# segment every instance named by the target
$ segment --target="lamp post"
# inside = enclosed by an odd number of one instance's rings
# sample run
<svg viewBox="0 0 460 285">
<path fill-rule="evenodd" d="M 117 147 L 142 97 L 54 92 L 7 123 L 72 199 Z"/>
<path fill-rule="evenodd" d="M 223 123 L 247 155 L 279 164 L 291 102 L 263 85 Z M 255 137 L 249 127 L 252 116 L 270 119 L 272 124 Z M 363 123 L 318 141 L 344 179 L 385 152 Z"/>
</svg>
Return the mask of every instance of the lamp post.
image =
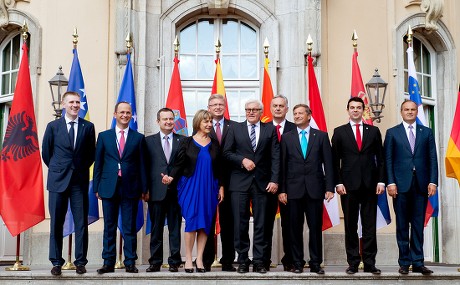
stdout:
<svg viewBox="0 0 460 285">
<path fill-rule="evenodd" d="M 388 82 L 387 84 L 380 76 L 376 67 L 373 77 L 365 84 L 370 104 L 371 112 L 373 113 L 372 120 L 380 123 L 383 117 L 381 114 L 385 106 L 384 103 Z"/>
<path fill-rule="evenodd" d="M 64 75 L 64 74 L 62 70 L 62 66 L 59 66 L 59 68 L 56 74 L 49 82 L 51 92 L 52 100 L 52 105 L 55 113 L 54 115 L 57 119 L 61 117 L 62 115 L 61 101 L 63 92 L 62 88 L 68 85 L 68 80 Z"/>
</svg>

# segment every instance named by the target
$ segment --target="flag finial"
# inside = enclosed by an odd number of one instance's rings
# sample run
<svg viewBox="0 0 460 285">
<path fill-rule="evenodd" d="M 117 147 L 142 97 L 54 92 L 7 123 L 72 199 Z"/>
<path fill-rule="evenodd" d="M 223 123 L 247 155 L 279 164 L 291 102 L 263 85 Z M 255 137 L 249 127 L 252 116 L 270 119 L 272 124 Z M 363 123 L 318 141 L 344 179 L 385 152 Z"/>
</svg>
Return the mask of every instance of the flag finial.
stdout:
<svg viewBox="0 0 460 285">
<path fill-rule="evenodd" d="M 353 46 L 355 49 L 356 49 L 358 45 L 357 40 L 358 40 L 358 36 L 356 31 L 355 29 L 352 36 Z"/>
<path fill-rule="evenodd" d="M 24 41 L 26 41 L 28 37 L 28 26 L 25 20 L 24 19 L 23 25 L 21 29 L 22 36 Z"/>
<path fill-rule="evenodd" d="M 178 55 L 180 43 L 179 42 L 177 34 L 173 43 L 175 55 L 176 56 Z"/>
<path fill-rule="evenodd" d="M 72 40 L 74 47 L 75 48 L 76 48 L 78 43 L 78 36 L 77 27 L 74 27 L 74 32 L 72 36 L 73 36 L 73 42 Z"/>
<path fill-rule="evenodd" d="M 217 57 L 218 59 L 219 57 L 221 47 L 221 43 L 218 37 L 215 44 L 216 51 Z"/>
<path fill-rule="evenodd" d="M 268 58 L 268 54 L 269 52 L 268 50 L 270 46 L 267 36 L 264 41 L 264 53 L 266 58 Z"/>
<path fill-rule="evenodd" d="M 310 34 L 309 34 L 307 38 L 307 41 L 306 41 L 308 53 L 311 55 L 312 49 L 313 41 Z"/>
<path fill-rule="evenodd" d="M 409 45 L 410 46 L 411 46 L 413 34 L 413 32 L 410 25 L 408 26 L 407 35 L 407 41 Z"/>
<path fill-rule="evenodd" d="M 128 54 L 129 53 L 131 52 L 132 44 L 132 38 L 131 33 L 128 33 L 128 34 L 125 40 L 127 49 Z"/>
</svg>

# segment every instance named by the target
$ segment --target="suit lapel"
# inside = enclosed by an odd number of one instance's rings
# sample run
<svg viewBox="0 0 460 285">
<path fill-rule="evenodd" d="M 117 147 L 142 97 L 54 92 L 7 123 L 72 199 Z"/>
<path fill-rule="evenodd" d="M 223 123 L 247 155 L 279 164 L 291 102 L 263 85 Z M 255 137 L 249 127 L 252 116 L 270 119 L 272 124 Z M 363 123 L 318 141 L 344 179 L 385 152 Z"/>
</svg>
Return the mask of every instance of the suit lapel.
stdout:
<svg viewBox="0 0 460 285">
<path fill-rule="evenodd" d="M 352 126 L 349 124 L 348 123 L 345 127 L 345 132 L 351 141 L 353 141 L 353 143 L 357 151 L 359 151 L 358 146 L 354 133 L 352 129 Z"/>
<path fill-rule="evenodd" d="M 170 159 L 175 157 L 175 154 L 178 149 L 179 144 L 180 140 L 178 135 L 174 134 L 173 135 L 172 144 L 171 155 Z"/>
<path fill-rule="evenodd" d="M 294 140 L 294 144 L 298 152 L 303 159 L 303 154 L 301 148 L 300 141 L 299 137 L 300 137 L 299 133 L 297 130 L 291 133 L 294 135 L 292 136 Z M 284 132 L 283 135 L 284 137 Z"/>
<path fill-rule="evenodd" d="M 243 121 L 245 122 L 241 123 L 242 130 L 241 130 L 243 135 L 244 135 L 246 139 L 245 139 L 250 149 L 252 150 L 252 146 L 251 141 L 249 135 L 248 127 L 248 123 L 247 121 Z"/>
<path fill-rule="evenodd" d="M 133 146 L 134 140 L 133 138 L 134 132 L 135 131 L 130 128 L 128 128 L 128 132 L 127 133 L 128 135 L 126 140 L 124 149 L 121 157 L 123 158 L 123 157 L 129 148 L 130 148 L 132 144 Z"/>
<path fill-rule="evenodd" d="M 423 128 L 421 126 L 417 125 L 416 126 L 416 138 L 414 148 L 414 153 L 415 153 L 420 143 L 421 140 L 422 142 L 422 137 L 424 134 L 423 132 Z"/>
<path fill-rule="evenodd" d="M 84 133 L 85 123 L 80 117 L 78 120 L 78 127 L 76 140 L 75 145 L 75 150 L 77 150 L 80 146 L 82 142 L 82 134 Z"/>
<path fill-rule="evenodd" d="M 73 149 L 72 144 L 70 139 L 69 130 L 67 129 L 67 125 L 64 115 L 61 119 L 60 128 L 63 128 L 63 131 L 66 135 L 66 139 L 63 139 L 67 142 L 67 146 L 71 149 Z"/>
<path fill-rule="evenodd" d="M 411 150 L 409 141 L 407 135 L 406 131 L 403 124 L 401 123 L 398 128 L 400 137 L 401 137 L 404 145 L 411 154 L 412 152 L 412 150 Z M 417 143 L 417 140 L 416 141 Z"/>
<path fill-rule="evenodd" d="M 159 133 L 153 137 L 154 141 L 154 145 L 157 147 L 158 147 L 161 159 L 163 159 L 166 163 L 166 157 L 162 146 L 162 142 L 163 138 L 162 139 L 162 135 L 159 131 Z"/>
<path fill-rule="evenodd" d="M 260 130 L 259 135 L 259 139 L 258 139 L 256 147 L 256 152 L 258 148 L 262 141 L 261 138 L 265 137 L 265 133 L 267 132 L 267 126 L 261 122 L 259 122 Z"/>
<path fill-rule="evenodd" d="M 224 124 L 222 132 L 222 140 L 223 142 L 228 132 L 230 125 L 229 121 L 225 119 L 224 120 Z"/>
<path fill-rule="evenodd" d="M 307 148 L 305 160 L 308 157 L 311 150 L 313 146 L 316 142 L 316 130 L 310 127 L 310 133 L 309 135 Z"/>
<path fill-rule="evenodd" d="M 369 141 L 370 130 L 370 126 L 366 124 L 363 124 L 363 128 L 362 141 L 362 148 L 360 149 L 364 149 L 367 144 L 370 140 Z"/>
</svg>

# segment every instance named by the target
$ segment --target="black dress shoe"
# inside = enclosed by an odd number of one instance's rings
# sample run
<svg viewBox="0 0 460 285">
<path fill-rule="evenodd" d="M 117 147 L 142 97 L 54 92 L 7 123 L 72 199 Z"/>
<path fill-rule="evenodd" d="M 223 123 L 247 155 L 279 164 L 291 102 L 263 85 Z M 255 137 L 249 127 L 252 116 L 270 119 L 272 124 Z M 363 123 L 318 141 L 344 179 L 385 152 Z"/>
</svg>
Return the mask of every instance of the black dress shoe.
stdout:
<svg viewBox="0 0 460 285">
<path fill-rule="evenodd" d="M 211 265 L 204 265 L 204 268 L 206 272 L 210 272 L 211 270 Z"/>
<path fill-rule="evenodd" d="M 310 268 L 310 272 L 320 274 L 320 275 L 325 274 L 325 272 L 320 266 L 316 265 L 311 265 Z"/>
<path fill-rule="evenodd" d="M 125 271 L 128 273 L 138 273 L 138 270 L 136 266 L 134 265 L 126 265 L 125 267 Z"/>
<path fill-rule="evenodd" d="M 84 265 L 76 265 L 76 273 L 79 274 L 83 274 L 87 272 L 87 271 Z"/>
<path fill-rule="evenodd" d="M 195 264 L 196 268 L 196 272 L 199 273 L 206 273 L 206 269 L 203 267 L 204 268 L 200 268 L 196 265 Z"/>
<path fill-rule="evenodd" d="M 240 264 L 239 265 L 237 271 L 239 273 L 245 273 L 249 272 L 249 265 L 248 265 L 244 263 Z"/>
<path fill-rule="evenodd" d="M 53 266 L 53 268 L 51 270 L 51 274 L 54 276 L 58 276 L 62 274 L 61 267 L 62 266 Z"/>
<path fill-rule="evenodd" d="M 169 272 L 178 272 L 178 266 L 176 265 L 169 265 Z"/>
<path fill-rule="evenodd" d="M 112 266 L 104 265 L 99 269 L 97 271 L 98 274 L 113 273 L 114 271 L 114 267 Z"/>
<path fill-rule="evenodd" d="M 188 273 L 193 273 L 194 272 L 194 268 L 184 268 L 185 272 Z"/>
<path fill-rule="evenodd" d="M 358 272 L 358 267 L 356 266 L 349 266 L 346 270 L 345 272 L 348 274 L 354 274 Z"/>
<path fill-rule="evenodd" d="M 303 267 L 301 266 L 294 266 L 292 272 L 298 274 L 302 273 L 303 271 Z"/>
<path fill-rule="evenodd" d="M 222 264 L 222 271 L 233 272 L 237 271 L 236 270 L 236 268 L 231 264 Z"/>
<path fill-rule="evenodd" d="M 377 275 L 381 274 L 381 270 L 377 268 L 374 266 L 370 266 L 368 267 L 364 266 L 364 272 L 372 273 L 373 274 Z"/>
<path fill-rule="evenodd" d="M 161 268 L 161 265 L 159 264 L 153 264 L 155 265 L 150 265 L 146 270 L 146 272 L 159 272 Z"/>
<path fill-rule="evenodd" d="M 418 267 L 413 266 L 412 269 L 412 271 L 418 273 L 422 273 L 424 275 L 430 275 L 434 272 L 433 271 L 424 266 L 416 266 Z"/>
<path fill-rule="evenodd" d="M 399 270 L 397 271 L 401 274 L 407 275 L 409 272 L 409 267 L 407 266 L 400 266 Z"/>
<path fill-rule="evenodd" d="M 294 270 L 294 266 L 291 264 L 283 264 L 283 271 L 292 272 Z"/>
<path fill-rule="evenodd" d="M 267 271 L 264 265 L 260 264 L 256 264 L 254 265 L 253 266 L 253 272 L 255 272 L 263 274 L 267 273 Z"/>
</svg>

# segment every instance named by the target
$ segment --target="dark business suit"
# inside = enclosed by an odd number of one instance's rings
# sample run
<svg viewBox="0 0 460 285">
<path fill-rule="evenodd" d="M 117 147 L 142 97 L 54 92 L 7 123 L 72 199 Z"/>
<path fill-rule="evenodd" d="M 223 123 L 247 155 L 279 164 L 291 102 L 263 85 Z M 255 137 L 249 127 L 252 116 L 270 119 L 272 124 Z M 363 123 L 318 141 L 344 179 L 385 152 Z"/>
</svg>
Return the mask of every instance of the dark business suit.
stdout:
<svg viewBox="0 0 460 285">
<path fill-rule="evenodd" d="M 260 123 L 260 130 L 258 142 L 255 151 L 252 148 L 248 130 L 247 121 L 236 124 L 230 128 L 224 147 L 224 158 L 231 163 L 233 167 L 230 180 L 229 189 L 231 193 L 232 207 L 234 215 L 234 236 L 235 248 L 238 253 L 238 264 L 249 264 L 248 252 L 250 247 L 249 232 L 249 222 L 250 214 L 249 207 L 250 199 L 252 199 L 252 206 L 254 221 L 253 250 L 253 264 L 257 266 L 263 266 L 264 262 L 264 253 L 266 246 L 264 238 L 265 213 L 268 195 L 266 189 L 269 182 L 278 183 L 279 179 L 280 156 L 279 145 L 275 127 L 271 124 Z M 245 157 L 255 162 L 255 167 L 251 172 L 242 167 L 242 162 Z"/>
<path fill-rule="evenodd" d="M 349 265 L 357 268 L 361 260 L 359 253 L 359 243 L 357 231 L 357 226 L 359 213 L 361 213 L 362 233 L 363 244 L 362 253 L 362 257 L 365 267 L 371 267 L 375 265 L 375 258 L 377 253 L 376 230 L 376 221 L 377 201 L 376 188 L 379 182 L 384 182 L 383 148 L 382 143 L 381 134 L 378 128 L 374 126 L 363 124 L 362 133 L 362 146 L 360 151 L 359 149 L 351 125 L 349 123 L 335 128 L 332 140 L 332 146 L 335 175 L 335 185 L 344 184 L 347 194 L 341 196 L 342 209 L 344 213 L 345 231 L 345 243 L 347 255 L 347 261 Z"/>
<path fill-rule="evenodd" d="M 219 214 L 220 234 L 222 250 L 222 256 L 219 262 L 224 265 L 231 265 L 234 261 L 235 257 L 233 219 L 233 215 L 231 205 L 231 197 L 228 188 L 231 170 L 231 166 L 226 161 L 222 159 L 220 167 L 221 168 L 222 184 L 224 187 L 224 200 L 218 205 Z M 209 236 L 203 254 L 203 262 L 206 267 L 210 267 L 214 261 L 215 255 L 215 241 L 214 237 L 215 229 L 215 216 L 211 230 L 214 236 Z M 222 158 L 222 145 L 224 145 L 229 129 L 235 122 L 231 120 L 224 119 L 224 123 L 221 129 L 222 135 L 220 145 L 220 154 Z M 218 141 L 217 135 L 213 126 L 209 135 L 214 140 Z"/>
<path fill-rule="evenodd" d="M 168 223 L 170 255 L 167 262 L 171 266 L 179 266 L 182 262 L 180 253 L 181 239 L 180 232 L 182 220 L 181 211 L 178 202 L 176 184 L 170 185 L 163 184 L 161 173 L 169 175 L 173 165 L 180 141 L 185 137 L 173 133 L 171 143 L 171 153 L 169 161 L 167 161 L 163 147 L 164 142 L 163 133 L 159 133 L 146 137 L 147 171 L 147 183 L 149 191 L 149 199 L 148 203 L 151 222 L 150 255 L 149 261 L 150 265 L 161 265 L 163 261 L 163 237 L 165 218 L 166 216 Z"/>
<path fill-rule="evenodd" d="M 310 127 L 308 139 L 308 145 L 305 159 L 303 156 L 299 137 L 299 133 L 297 129 L 283 134 L 281 142 L 281 185 L 280 192 L 287 194 L 288 202 L 286 206 L 289 214 L 291 251 L 294 266 L 302 268 L 304 264 L 303 236 L 304 216 L 306 216 L 309 232 L 309 246 L 310 258 L 309 263 L 311 267 L 319 267 L 323 260 L 322 251 L 322 230 L 323 202 L 326 191 L 334 192 L 333 170 L 331 146 L 329 140 L 328 133 L 311 128 Z"/>
<path fill-rule="evenodd" d="M 44 135 L 42 147 L 42 154 L 43 160 L 49 169 L 48 173 L 47 186 L 49 193 L 49 210 L 51 219 L 50 234 L 49 260 L 56 266 L 61 266 L 65 263 L 62 255 L 63 233 L 63 227 L 68 206 L 69 198 L 75 226 L 75 265 L 86 265 L 88 261 L 86 259 L 88 247 L 88 216 L 89 200 L 88 196 L 89 178 L 89 169 L 94 161 L 95 147 L 95 132 L 93 123 L 78 117 L 78 126 L 76 137 L 75 148 L 73 148 L 66 122 L 64 116 L 61 119 L 50 122 L 47 127 Z"/>
<path fill-rule="evenodd" d="M 114 266 L 116 259 L 116 229 L 118 221 L 119 208 L 121 207 L 122 228 L 124 235 L 124 244 L 123 248 L 125 257 L 124 265 L 129 266 L 133 266 L 137 257 L 136 217 L 138 209 L 139 200 L 142 194 L 147 192 L 145 169 L 145 139 L 143 135 L 129 128 L 125 145 L 121 158 L 118 151 L 118 143 L 115 128 L 101 132 L 98 137 L 96 148 L 96 155 L 94 169 L 94 192 L 98 194 L 102 201 L 104 217 L 104 230 L 102 259 L 104 259 L 104 264 L 110 267 Z M 119 164 L 121 168 L 122 177 L 118 176 Z"/>
<path fill-rule="evenodd" d="M 279 205 L 282 230 L 283 245 L 284 255 L 281 261 L 283 265 L 287 266 L 292 265 L 292 258 L 290 248 L 289 232 L 288 219 L 288 215 L 286 207 L 284 204 L 278 204 L 278 196 L 279 192 L 271 195 L 268 195 L 266 211 L 265 228 L 265 241 L 267 242 L 266 249 L 264 256 L 264 262 L 267 269 L 269 269 L 271 262 L 272 246 L 273 234 L 274 222 Z M 296 129 L 296 125 L 291 122 L 286 120 L 284 126 L 282 133 L 283 135 L 288 132 Z"/>
<path fill-rule="evenodd" d="M 416 138 L 415 142 L 414 153 L 412 153 L 406 131 L 403 124 L 400 124 L 387 131 L 385 139 L 385 157 L 388 185 L 396 184 L 398 194 L 394 201 L 394 207 L 396 218 L 397 241 L 399 250 L 399 257 L 398 261 L 400 266 L 408 266 L 412 265 L 416 267 L 424 266 L 423 241 L 423 232 L 425 213 L 427 205 L 428 195 L 427 189 L 430 182 L 438 186 L 438 170 L 436 148 L 432 130 L 421 125 L 416 125 L 415 132 Z M 409 223 L 410 225 L 410 239 L 409 236 Z"/>
</svg>

